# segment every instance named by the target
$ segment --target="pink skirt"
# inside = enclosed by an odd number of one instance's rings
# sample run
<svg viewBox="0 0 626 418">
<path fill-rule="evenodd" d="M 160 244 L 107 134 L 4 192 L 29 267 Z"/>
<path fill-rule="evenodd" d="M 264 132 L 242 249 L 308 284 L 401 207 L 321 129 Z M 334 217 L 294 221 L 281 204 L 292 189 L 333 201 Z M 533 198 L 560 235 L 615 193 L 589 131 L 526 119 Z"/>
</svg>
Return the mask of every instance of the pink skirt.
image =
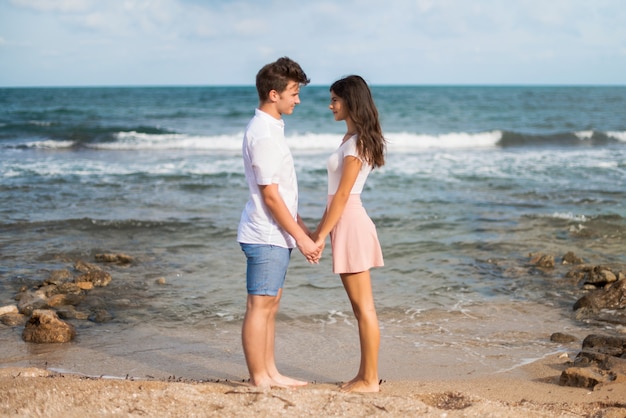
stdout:
<svg viewBox="0 0 626 418">
<path fill-rule="evenodd" d="M 346 273 L 356 273 L 366 271 L 373 267 L 380 267 L 384 265 L 383 256 L 375 226 L 362 204 L 360 194 L 351 194 L 342 215 L 330 234 L 331 240 L 333 273 L 337 274 Z M 328 205 L 334 196 L 328 195 Z"/>
</svg>

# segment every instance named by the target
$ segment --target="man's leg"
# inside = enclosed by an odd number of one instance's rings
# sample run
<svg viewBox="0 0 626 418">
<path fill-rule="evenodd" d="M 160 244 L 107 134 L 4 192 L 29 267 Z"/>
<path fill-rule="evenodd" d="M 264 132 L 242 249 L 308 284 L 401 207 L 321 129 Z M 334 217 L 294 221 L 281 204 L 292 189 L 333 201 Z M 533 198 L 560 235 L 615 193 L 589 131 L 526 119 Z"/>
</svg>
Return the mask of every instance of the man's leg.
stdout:
<svg viewBox="0 0 626 418">
<path fill-rule="evenodd" d="M 244 353 L 250 376 L 250 385 L 257 386 L 269 387 L 275 384 L 270 376 L 267 366 L 268 352 L 268 324 L 272 309 L 275 304 L 275 300 L 279 296 L 248 295 L 246 312 L 243 323 L 242 332 L 242 341 Z"/>
<path fill-rule="evenodd" d="M 251 384 L 255 386 L 303 386 L 305 382 L 286 377 L 278 372 L 275 361 L 275 323 L 283 290 L 283 286 L 291 252 L 290 249 L 271 246 L 242 244 L 242 248 L 246 254 L 248 266 L 247 271 L 247 287 L 248 291 L 247 306 L 242 328 L 242 343 L 250 375 Z"/>
<path fill-rule="evenodd" d="M 265 350 L 267 370 L 273 381 L 280 386 L 303 386 L 307 384 L 307 382 L 294 379 L 283 375 L 278 371 L 275 360 L 275 322 L 276 316 L 279 310 L 280 300 L 283 289 L 281 288 L 278 293 L 275 302 L 276 302 L 271 311 L 268 319 L 267 326 L 266 351 Z"/>
</svg>

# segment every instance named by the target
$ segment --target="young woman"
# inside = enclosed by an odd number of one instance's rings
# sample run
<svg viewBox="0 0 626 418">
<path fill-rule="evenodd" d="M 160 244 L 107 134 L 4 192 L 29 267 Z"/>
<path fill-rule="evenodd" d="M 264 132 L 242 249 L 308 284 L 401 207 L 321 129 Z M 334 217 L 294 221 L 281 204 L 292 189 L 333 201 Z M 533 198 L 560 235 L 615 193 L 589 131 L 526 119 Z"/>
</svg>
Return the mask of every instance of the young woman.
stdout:
<svg viewBox="0 0 626 418">
<path fill-rule="evenodd" d="M 328 200 L 326 210 L 318 227 L 312 236 L 318 246 L 323 246 L 326 237 L 330 234 L 331 240 L 333 273 L 339 274 L 352 306 L 358 325 L 361 353 L 360 368 L 355 378 L 341 386 L 343 390 L 354 392 L 379 392 L 378 357 L 380 334 L 371 285 L 370 268 L 383 266 L 383 258 L 375 226 L 362 205 L 360 196 L 370 170 L 383 165 L 386 143 L 381 130 L 377 110 L 367 83 L 360 76 L 352 75 L 335 82 L 330 89 L 331 101 L 329 107 L 336 121 L 345 121 L 346 132 L 339 147 L 327 160 L 328 180 Z"/>
</svg>

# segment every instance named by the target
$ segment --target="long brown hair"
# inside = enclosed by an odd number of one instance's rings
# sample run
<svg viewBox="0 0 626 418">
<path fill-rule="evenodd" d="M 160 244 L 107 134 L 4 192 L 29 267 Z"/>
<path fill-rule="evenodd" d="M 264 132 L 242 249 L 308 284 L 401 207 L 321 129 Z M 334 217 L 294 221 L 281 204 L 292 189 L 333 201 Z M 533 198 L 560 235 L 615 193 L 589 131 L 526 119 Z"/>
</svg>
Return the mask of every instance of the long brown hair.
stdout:
<svg viewBox="0 0 626 418">
<path fill-rule="evenodd" d="M 357 135 L 357 151 L 359 155 L 363 159 L 374 168 L 383 166 L 385 162 L 386 141 L 383 135 L 379 120 L 378 111 L 376 107 L 369 87 L 363 78 L 357 75 L 350 75 L 336 81 L 331 85 L 330 90 L 335 94 L 344 100 L 350 117 L 355 124 Z"/>
</svg>

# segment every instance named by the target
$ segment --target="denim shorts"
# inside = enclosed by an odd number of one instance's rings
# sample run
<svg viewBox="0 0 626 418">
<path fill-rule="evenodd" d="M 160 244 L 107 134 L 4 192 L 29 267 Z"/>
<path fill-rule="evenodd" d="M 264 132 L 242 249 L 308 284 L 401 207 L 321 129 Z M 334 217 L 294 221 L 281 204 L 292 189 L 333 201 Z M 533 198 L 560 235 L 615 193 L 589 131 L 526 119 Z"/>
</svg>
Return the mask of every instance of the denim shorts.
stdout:
<svg viewBox="0 0 626 418">
<path fill-rule="evenodd" d="M 261 295 L 276 296 L 279 290 L 283 287 L 292 249 L 272 245 L 258 244 L 250 244 L 240 243 L 241 247 L 245 254 L 247 259 L 247 269 L 246 273 L 247 291 L 249 295 Z"/>
</svg>

